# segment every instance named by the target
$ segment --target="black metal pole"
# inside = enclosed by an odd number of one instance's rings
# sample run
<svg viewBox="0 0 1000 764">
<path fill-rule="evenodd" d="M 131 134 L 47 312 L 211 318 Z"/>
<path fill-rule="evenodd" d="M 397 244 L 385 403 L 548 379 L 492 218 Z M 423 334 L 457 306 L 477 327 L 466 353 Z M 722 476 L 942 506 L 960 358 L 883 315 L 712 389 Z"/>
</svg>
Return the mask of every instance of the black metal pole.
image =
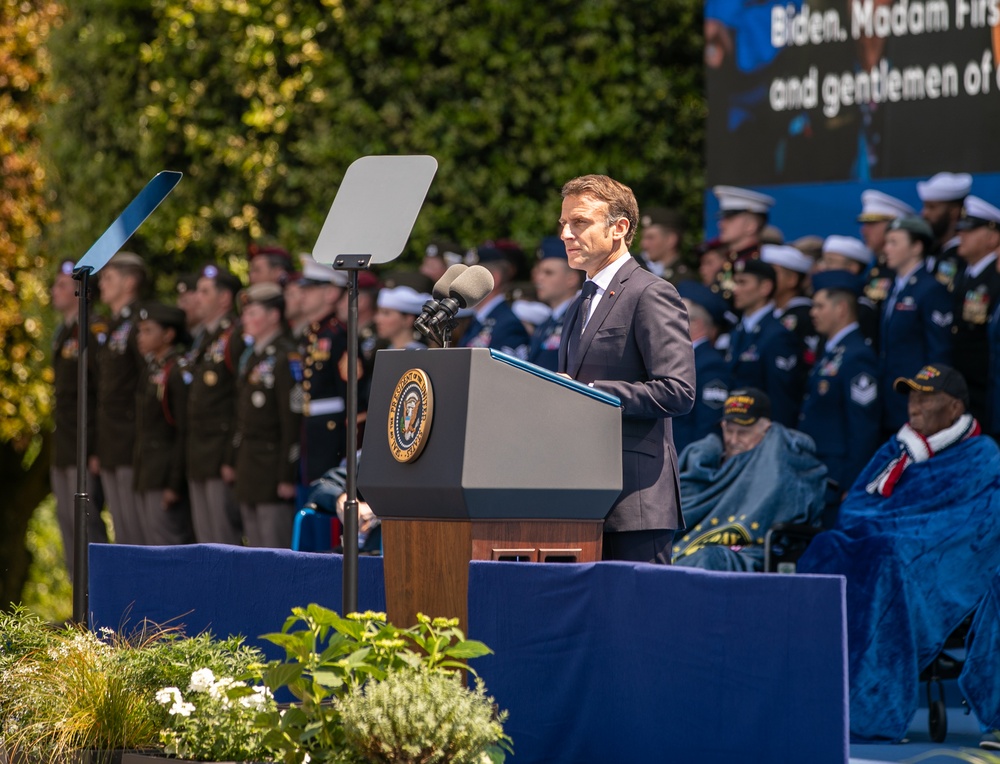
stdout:
<svg viewBox="0 0 1000 764">
<path fill-rule="evenodd" d="M 358 271 L 368 267 L 370 256 L 366 255 L 339 256 L 335 261 L 334 268 L 349 271 L 348 303 L 347 394 L 346 398 L 347 416 L 347 430 L 346 437 L 347 459 L 344 514 L 343 555 L 343 583 L 342 610 L 345 615 L 358 610 L 358 532 L 359 520 L 356 478 L 357 470 L 358 380 L 359 329 L 358 324 Z"/>
<path fill-rule="evenodd" d="M 88 463 L 88 372 L 89 307 L 88 303 L 90 267 L 85 267 L 74 271 L 73 277 L 79 282 L 78 347 L 77 457 L 77 487 L 74 499 L 74 555 L 73 578 L 73 621 L 86 627 L 89 607 L 88 586 L 89 566 L 88 562 L 89 496 L 87 491 Z"/>
</svg>

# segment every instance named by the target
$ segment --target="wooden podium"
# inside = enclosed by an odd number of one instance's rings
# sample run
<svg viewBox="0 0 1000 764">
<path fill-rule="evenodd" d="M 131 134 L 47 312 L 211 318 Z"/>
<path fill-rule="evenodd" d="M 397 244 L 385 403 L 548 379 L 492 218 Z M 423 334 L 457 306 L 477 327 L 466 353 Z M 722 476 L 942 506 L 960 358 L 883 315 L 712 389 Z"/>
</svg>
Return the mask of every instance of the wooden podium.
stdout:
<svg viewBox="0 0 1000 764">
<path fill-rule="evenodd" d="M 600 560 L 603 521 L 621 490 L 621 419 L 618 399 L 489 349 L 447 349 L 377 352 L 358 484 L 364 498 L 382 520 L 387 610 L 390 621 L 403 627 L 415 622 L 416 613 L 457 618 L 467 628 L 468 563 L 471 559 L 532 562 L 588 562 Z"/>
</svg>

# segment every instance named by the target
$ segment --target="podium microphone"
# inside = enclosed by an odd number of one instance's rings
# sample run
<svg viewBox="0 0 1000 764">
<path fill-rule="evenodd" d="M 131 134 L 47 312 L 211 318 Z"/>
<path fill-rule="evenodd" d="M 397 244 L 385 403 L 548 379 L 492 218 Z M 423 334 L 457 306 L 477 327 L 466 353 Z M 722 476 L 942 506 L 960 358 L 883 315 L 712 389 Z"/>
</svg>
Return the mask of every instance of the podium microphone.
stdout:
<svg viewBox="0 0 1000 764">
<path fill-rule="evenodd" d="M 460 274 L 454 281 L 449 290 L 449 296 L 438 301 L 436 311 L 428 317 L 422 315 L 416 319 L 414 326 L 422 333 L 429 336 L 436 334 L 440 327 L 454 319 L 460 309 L 473 307 L 483 300 L 494 288 L 494 280 L 490 270 L 476 264 Z"/>
<path fill-rule="evenodd" d="M 432 295 L 433 299 L 427 301 L 423 306 L 417 321 L 425 321 L 435 314 L 440 308 L 439 301 L 447 297 L 452 283 L 457 279 L 457 277 L 467 270 L 469 266 L 462 264 L 455 264 L 448 268 L 446 271 L 434 285 Z M 423 329 L 417 326 L 420 331 L 426 335 Z"/>
</svg>

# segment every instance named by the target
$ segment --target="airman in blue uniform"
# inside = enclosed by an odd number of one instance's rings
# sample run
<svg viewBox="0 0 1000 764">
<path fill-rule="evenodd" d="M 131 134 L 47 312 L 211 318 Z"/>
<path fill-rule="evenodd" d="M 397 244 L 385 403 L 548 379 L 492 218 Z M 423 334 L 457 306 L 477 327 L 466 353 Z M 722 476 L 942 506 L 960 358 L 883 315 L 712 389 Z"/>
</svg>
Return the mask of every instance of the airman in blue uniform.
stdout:
<svg viewBox="0 0 1000 764">
<path fill-rule="evenodd" d="M 924 254 L 933 239 L 932 228 L 922 219 L 914 215 L 895 219 L 887 230 L 885 248 L 887 265 L 896 273 L 893 288 L 885 302 L 881 319 L 879 351 L 879 382 L 883 405 L 883 435 L 889 437 L 908 421 L 906 398 L 892 394 L 894 381 L 900 377 L 910 378 L 925 365 L 932 363 L 951 364 L 953 311 L 951 294 L 925 269 Z"/>
<path fill-rule="evenodd" d="M 772 266 L 759 260 L 753 259 L 735 263 L 733 299 L 735 308 L 743 312 L 742 320 L 732 333 L 727 356 L 731 377 L 730 381 L 733 387 L 754 387 L 765 391 L 771 399 L 773 420 L 789 427 L 796 427 L 803 383 L 800 345 L 795 335 L 789 331 L 773 316 L 774 306 L 772 299 L 775 283 L 775 272 Z"/>
<path fill-rule="evenodd" d="M 479 264 L 490 270 L 494 277 L 494 289 L 474 310 L 474 318 L 463 334 L 460 343 L 460 347 L 472 347 L 493 348 L 522 359 L 527 359 L 530 339 L 527 331 L 506 301 L 506 289 L 516 271 L 516 259 L 508 250 L 499 248 L 492 242 L 488 242 L 477 249 L 476 258 Z"/>
<path fill-rule="evenodd" d="M 539 260 L 533 272 L 533 281 L 538 299 L 548 305 L 552 310 L 550 317 L 545 321 L 537 325 L 531 338 L 527 360 L 552 371 L 558 371 L 558 353 L 567 309 L 579 292 L 583 276 L 582 272 L 569 267 L 564 243 L 557 235 L 544 238 L 538 252 Z"/>
<path fill-rule="evenodd" d="M 847 271 L 822 271 L 813 275 L 814 299 L 812 314 L 817 330 L 827 339 L 807 380 L 807 390 L 797 428 L 812 437 L 816 445 L 816 454 L 827 467 L 829 478 L 837 482 L 841 493 L 848 490 L 880 444 L 881 440 L 877 357 L 869 341 L 864 338 L 857 321 L 857 302 L 862 286 L 860 277 Z"/>
<path fill-rule="evenodd" d="M 710 434 L 722 435 L 720 425 L 725 403 L 729 393 L 729 367 L 723 354 L 714 347 L 714 343 L 720 332 L 728 330 L 729 317 L 735 318 L 728 308 L 726 301 L 719 295 L 700 283 L 688 280 L 678 284 L 678 291 L 688 309 L 691 338 L 694 351 L 696 388 L 694 405 L 690 413 L 673 419 L 673 434 L 676 451 L 680 454 L 687 445 Z"/>
</svg>

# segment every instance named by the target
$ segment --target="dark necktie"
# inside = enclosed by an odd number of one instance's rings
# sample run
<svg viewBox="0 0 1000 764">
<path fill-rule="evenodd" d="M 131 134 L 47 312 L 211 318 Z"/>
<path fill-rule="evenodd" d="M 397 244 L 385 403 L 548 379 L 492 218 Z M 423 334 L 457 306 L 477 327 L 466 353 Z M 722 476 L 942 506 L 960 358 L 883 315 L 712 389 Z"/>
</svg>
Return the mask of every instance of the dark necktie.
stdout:
<svg viewBox="0 0 1000 764">
<path fill-rule="evenodd" d="M 588 280 L 584 283 L 581 292 L 582 301 L 579 315 L 580 329 L 579 334 L 582 336 L 589 318 L 593 298 L 597 290 L 597 286 L 595 282 Z"/>
</svg>

